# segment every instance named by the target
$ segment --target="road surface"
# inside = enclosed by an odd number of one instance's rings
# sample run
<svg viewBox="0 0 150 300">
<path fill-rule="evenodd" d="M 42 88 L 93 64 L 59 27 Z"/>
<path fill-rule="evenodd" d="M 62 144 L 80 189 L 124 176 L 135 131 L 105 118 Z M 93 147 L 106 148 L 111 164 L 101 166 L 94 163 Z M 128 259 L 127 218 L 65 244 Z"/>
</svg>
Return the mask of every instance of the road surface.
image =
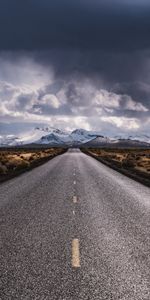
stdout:
<svg viewBox="0 0 150 300">
<path fill-rule="evenodd" d="M 0 291 L 0 299 L 5 300 L 29 300 L 83 300 L 150 300 L 150 189 L 115 171 L 77 150 L 72 149 L 66 153 L 33 170 L 0 185 L 0 260 L 1 264 Z"/>
</svg>

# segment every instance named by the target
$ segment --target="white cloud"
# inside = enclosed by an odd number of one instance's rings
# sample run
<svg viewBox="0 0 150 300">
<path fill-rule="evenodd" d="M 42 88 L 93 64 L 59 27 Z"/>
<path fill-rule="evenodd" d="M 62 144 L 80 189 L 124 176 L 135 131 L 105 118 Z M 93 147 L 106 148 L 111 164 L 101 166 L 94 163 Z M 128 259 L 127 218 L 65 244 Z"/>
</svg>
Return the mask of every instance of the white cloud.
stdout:
<svg viewBox="0 0 150 300">
<path fill-rule="evenodd" d="M 134 130 L 138 129 L 140 126 L 140 124 L 138 120 L 133 118 L 120 117 L 114 116 L 108 117 L 110 116 L 105 116 L 107 117 L 102 117 L 101 120 L 105 122 L 109 123 L 116 126 L 116 127 L 125 129 Z"/>
<path fill-rule="evenodd" d="M 125 109 L 131 110 L 139 112 L 147 112 L 148 110 L 148 108 L 147 108 L 142 104 L 138 102 L 133 101 L 131 98 L 132 97 L 128 97 L 129 99 L 127 101 L 125 105 Z"/>
<path fill-rule="evenodd" d="M 121 109 L 134 111 L 141 112 L 147 112 L 148 110 L 149 109 L 142 104 L 138 102 L 133 100 L 129 95 L 116 94 L 102 89 L 97 92 L 93 100 L 93 103 L 99 107 L 103 107 L 107 112 L 112 112 L 113 110 L 111 109 L 117 109 L 117 110 Z"/>
<path fill-rule="evenodd" d="M 58 109 L 60 106 L 61 105 L 58 99 L 55 95 L 51 94 L 46 94 L 46 95 L 42 97 L 41 102 L 41 104 L 46 104 L 53 107 L 54 108 Z"/>
<path fill-rule="evenodd" d="M 143 117 L 144 115 L 148 113 L 148 108 L 133 99 L 129 95 L 125 95 L 113 93 L 105 89 L 96 88 L 90 81 L 82 80 L 79 82 L 74 81 L 67 82 L 63 82 L 59 85 L 56 80 L 53 79 L 47 86 L 43 82 L 43 86 L 32 84 L 28 85 L 26 80 L 26 84 L 15 84 L 11 82 L 4 81 L 0 81 L 0 116 L 5 121 L 12 121 L 19 122 L 23 121 L 27 123 L 35 122 L 44 123 L 49 123 L 53 126 L 71 130 L 75 128 L 79 128 L 99 130 L 105 128 L 109 128 L 110 133 L 120 130 L 123 131 L 132 131 L 141 130 L 148 127 L 147 123 L 147 117 Z M 143 114 L 142 116 L 142 120 L 134 115 L 137 112 L 136 116 Z"/>
<path fill-rule="evenodd" d="M 95 98 L 94 96 L 93 102 L 94 104 L 101 107 L 112 108 L 118 108 L 120 105 L 121 98 L 120 95 L 114 94 L 115 93 L 110 93 L 109 91 L 101 89 L 102 90 L 100 90 L 95 93 Z"/>
</svg>

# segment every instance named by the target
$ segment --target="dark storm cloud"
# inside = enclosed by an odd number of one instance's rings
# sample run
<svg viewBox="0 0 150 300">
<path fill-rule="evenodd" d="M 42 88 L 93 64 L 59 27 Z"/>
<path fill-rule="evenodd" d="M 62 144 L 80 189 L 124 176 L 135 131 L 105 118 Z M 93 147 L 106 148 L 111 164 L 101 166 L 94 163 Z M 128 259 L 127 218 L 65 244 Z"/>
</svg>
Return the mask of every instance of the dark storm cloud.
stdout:
<svg viewBox="0 0 150 300">
<path fill-rule="evenodd" d="M 150 30 L 150 20 L 149 16 L 150 10 L 150 6 L 148 2 L 142 1 L 143 5 L 138 5 L 138 1 L 133 1 L 134 5 L 126 1 L 119 1 L 79 0 L 74 1 L 66 0 L 29 0 L 25 1 L 17 0 L 1 0 L 0 5 L 0 33 L 1 39 L 0 48 L 3 50 L 26 50 L 49 49 L 54 47 L 65 48 L 71 47 L 79 49 L 96 49 L 125 51 L 126 50 L 142 49 L 150 46 L 149 32 Z"/>
<path fill-rule="evenodd" d="M 17 56 L 20 51 L 30 51 L 39 62 L 46 65 L 50 65 L 55 71 L 57 76 L 62 76 L 73 74 L 90 76 L 103 77 L 105 82 L 134 80 L 138 77 L 145 62 L 145 56 L 142 52 L 150 48 L 150 41 L 149 37 L 150 27 L 150 5 L 148 1 L 131 1 L 124 0 L 120 1 L 116 0 L 92 0 L 78 0 L 74 1 L 66 0 L 29 0 L 25 1 L 17 0 L 1 0 L 0 5 L 0 51 L 13 51 L 17 52 Z"/>
<path fill-rule="evenodd" d="M 107 51 L 100 50 L 94 49 L 91 50 L 87 49 L 83 50 L 71 49 L 55 49 L 47 51 L 43 51 L 34 53 L 34 57 L 36 61 L 41 63 L 47 66 L 48 64 L 53 67 L 55 72 L 58 77 L 64 78 L 64 76 L 72 75 L 77 78 L 81 76 L 92 77 L 95 84 L 99 85 L 99 78 L 103 79 L 103 84 L 108 83 L 107 87 L 109 87 L 109 82 L 111 84 L 116 82 L 124 82 L 133 80 L 140 81 L 143 77 L 147 78 L 147 74 L 149 71 L 149 67 L 144 68 L 147 66 L 147 61 L 150 60 L 150 56 L 149 52 L 141 51 L 115 52 L 108 48 Z"/>
</svg>

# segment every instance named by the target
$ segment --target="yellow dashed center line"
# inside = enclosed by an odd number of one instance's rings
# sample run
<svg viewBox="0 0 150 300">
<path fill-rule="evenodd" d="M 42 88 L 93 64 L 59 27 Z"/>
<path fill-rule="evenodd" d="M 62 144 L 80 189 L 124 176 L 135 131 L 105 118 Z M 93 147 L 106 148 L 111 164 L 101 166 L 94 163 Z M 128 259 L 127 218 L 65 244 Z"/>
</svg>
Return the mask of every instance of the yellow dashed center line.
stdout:
<svg viewBox="0 0 150 300">
<path fill-rule="evenodd" d="M 77 203 L 77 196 L 73 196 L 73 203 Z"/>
<path fill-rule="evenodd" d="M 77 268 L 81 267 L 80 266 L 80 257 L 79 244 L 79 240 L 77 239 L 73 239 L 72 244 L 72 267 Z"/>
</svg>

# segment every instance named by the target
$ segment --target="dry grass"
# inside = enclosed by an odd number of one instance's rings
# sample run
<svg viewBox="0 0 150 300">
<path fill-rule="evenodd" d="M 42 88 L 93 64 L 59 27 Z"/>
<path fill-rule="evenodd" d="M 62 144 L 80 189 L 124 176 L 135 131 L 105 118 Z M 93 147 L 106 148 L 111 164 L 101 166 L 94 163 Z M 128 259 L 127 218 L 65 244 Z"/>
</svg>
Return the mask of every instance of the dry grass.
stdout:
<svg viewBox="0 0 150 300">
<path fill-rule="evenodd" d="M 89 149 L 89 152 L 105 160 L 119 163 L 120 165 L 120 167 L 129 168 L 136 169 L 134 170 L 139 170 L 145 173 L 150 174 L 150 149 L 143 150 L 135 149 L 119 149 L 115 150 L 95 149 Z"/>
<path fill-rule="evenodd" d="M 0 150 L 0 181 L 2 181 L 8 178 L 10 178 L 21 173 L 22 172 L 30 169 L 41 164 L 57 155 L 58 155 L 64 152 L 64 149 L 60 148 L 50 148 L 48 149 L 40 149 L 42 150 L 36 149 L 32 149 L 30 150 L 26 149 Z"/>
<path fill-rule="evenodd" d="M 142 183 L 150 187 L 150 149 L 96 149 L 90 148 L 92 149 L 82 149 L 82 151 L 95 157 L 96 159 L 122 173 Z"/>
</svg>

